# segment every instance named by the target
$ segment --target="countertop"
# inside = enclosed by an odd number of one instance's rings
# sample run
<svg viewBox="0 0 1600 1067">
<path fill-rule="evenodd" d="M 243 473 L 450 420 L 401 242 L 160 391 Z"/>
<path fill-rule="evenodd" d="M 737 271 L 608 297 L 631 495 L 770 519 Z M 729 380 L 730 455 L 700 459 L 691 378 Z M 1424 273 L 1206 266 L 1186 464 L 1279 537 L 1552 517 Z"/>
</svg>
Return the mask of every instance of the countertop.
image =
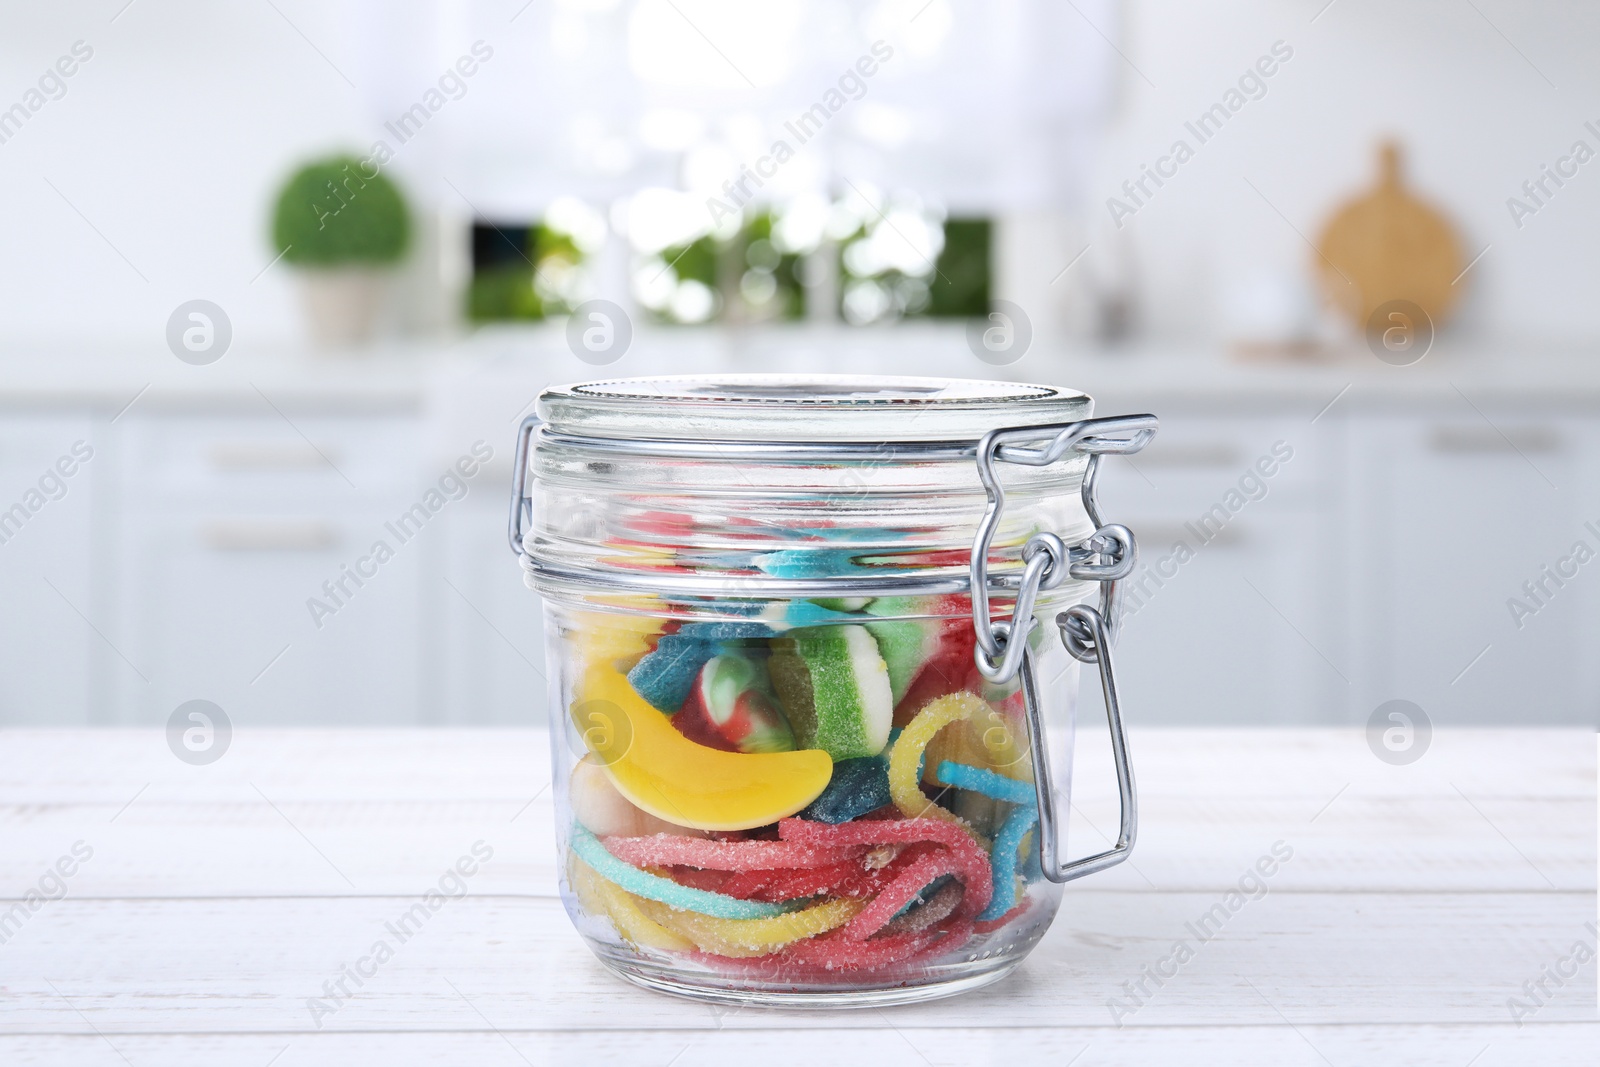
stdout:
<svg viewBox="0 0 1600 1067">
<path fill-rule="evenodd" d="M 24 901 L 0 948 L 0 1061 L 9 1064 L 187 1064 L 298 1067 L 313 1064 L 975 1064 L 1472 1064 L 1592 1064 L 1600 1039 L 1593 954 L 1596 914 L 1596 736 L 1589 730 L 1438 730 L 1419 761 L 1398 767 L 1376 758 L 1363 732 L 1348 730 L 1133 730 L 1131 744 L 1141 790 L 1141 838 L 1131 862 L 1071 885 L 1051 932 L 1018 971 L 997 985 L 963 997 L 900 1009 L 798 1014 L 717 1008 L 636 990 L 607 974 L 575 936 L 556 896 L 547 734 L 530 731 L 239 731 L 216 763 L 180 763 L 159 731 L 9 731 L 0 737 L 0 857 L 5 897 Z M 459 898 L 452 898 L 335 1012 L 314 1019 L 308 1004 L 477 842 L 493 852 Z M 1071 852 L 1095 850 L 1116 820 L 1103 739 L 1082 733 Z M 1211 939 L 1196 943 L 1185 923 L 1213 908 L 1274 848 L 1292 853 Z M 1125 987 L 1187 938 L 1194 957 L 1136 1004 Z M 77 850 L 63 893 L 48 872 Z"/>
<path fill-rule="evenodd" d="M 301 348 L 253 347 L 242 341 L 214 363 L 198 367 L 178 361 L 160 340 L 54 350 L 15 343 L 0 347 L 0 409 L 91 408 L 115 417 L 126 411 L 209 410 L 230 406 L 263 407 L 263 398 L 285 409 L 410 410 L 478 405 L 522 409 L 546 384 L 600 377 L 747 370 L 928 375 L 1046 382 L 1079 388 L 1118 406 L 1200 405 L 1224 412 L 1266 405 L 1315 413 L 1338 397 L 1337 412 L 1363 405 L 1461 404 L 1462 395 L 1479 404 L 1537 404 L 1542 409 L 1600 406 L 1600 349 L 1537 344 L 1439 344 L 1414 366 L 1388 366 L 1359 345 L 1315 360 L 1243 361 L 1212 345 L 1151 345 L 1126 350 L 1038 345 L 1013 364 L 997 366 L 976 359 L 958 325 L 914 324 L 888 329 L 776 327 L 745 331 L 726 329 L 642 329 L 619 361 L 599 367 L 582 362 L 568 350 L 560 327 L 494 328 L 451 340 L 380 344 L 362 352 L 317 354 Z"/>
</svg>

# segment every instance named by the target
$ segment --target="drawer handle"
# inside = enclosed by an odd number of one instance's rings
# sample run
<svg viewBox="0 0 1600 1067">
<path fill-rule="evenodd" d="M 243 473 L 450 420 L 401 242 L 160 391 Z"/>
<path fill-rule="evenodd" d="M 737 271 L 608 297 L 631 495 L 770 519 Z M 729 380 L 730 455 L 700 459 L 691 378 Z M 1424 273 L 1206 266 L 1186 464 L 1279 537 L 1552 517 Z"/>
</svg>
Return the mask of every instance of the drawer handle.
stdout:
<svg viewBox="0 0 1600 1067">
<path fill-rule="evenodd" d="M 1559 431 L 1543 426 L 1516 427 L 1501 431 L 1491 426 L 1438 426 L 1432 430 L 1430 441 L 1433 451 L 1446 454 L 1510 453 L 1551 453 L 1561 451 L 1564 445 Z"/>
<path fill-rule="evenodd" d="M 205 546 L 215 551 L 236 552 L 307 552 L 327 550 L 339 543 L 338 530 L 331 524 L 313 521 L 305 522 L 239 521 L 220 520 L 204 524 L 200 531 L 200 539 Z"/>
<path fill-rule="evenodd" d="M 210 462 L 215 469 L 227 472 L 289 470 L 297 471 L 323 469 L 337 462 L 329 452 L 322 452 L 303 442 L 225 442 L 212 445 L 209 450 Z"/>
</svg>

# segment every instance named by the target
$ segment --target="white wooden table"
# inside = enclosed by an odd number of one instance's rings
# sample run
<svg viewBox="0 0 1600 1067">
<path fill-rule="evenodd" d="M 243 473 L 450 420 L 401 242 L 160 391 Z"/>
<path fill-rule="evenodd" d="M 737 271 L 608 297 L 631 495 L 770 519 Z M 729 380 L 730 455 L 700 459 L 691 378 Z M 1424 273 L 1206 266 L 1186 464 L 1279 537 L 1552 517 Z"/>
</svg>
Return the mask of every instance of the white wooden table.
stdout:
<svg viewBox="0 0 1600 1067">
<path fill-rule="evenodd" d="M 1113 1064 L 1593 1064 L 1600 1060 L 1595 961 L 1565 963 L 1577 942 L 1593 948 L 1596 916 L 1596 735 L 1586 731 L 1439 731 L 1421 761 L 1399 768 L 1377 760 L 1359 731 L 1145 730 L 1132 737 L 1142 803 L 1141 839 L 1132 862 L 1071 886 L 1052 932 L 1016 974 L 968 997 L 895 1010 L 806 1014 L 719 1009 L 635 990 L 604 973 L 571 930 L 555 893 L 547 741 L 542 731 L 240 731 L 218 763 L 198 768 L 177 761 L 158 732 L 15 731 L 0 733 L 0 893 L 22 903 L 0 927 L 0 1064 L 221 1065 L 480 1064 L 1016 1064 L 1031 1056 L 1079 1067 Z M 480 840 L 494 855 L 362 984 L 324 989 L 386 938 L 391 924 Z M 1203 944 L 1185 926 L 1213 907 L 1279 841 L 1293 856 Z M 1113 799 L 1092 782 L 1105 752 L 1092 735 L 1078 756 L 1082 782 L 1074 852 L 1098 845 L 1094 827 L 1114 827 Z M 1184 939 L 1194 955 L 1139 1005 L 1122 989 Z M 64 888 L 48 873 L 82 841 Z M 1543 981 L 1548 994 L 1535 1006 L 1523 983 Z M 1511 997 L 1533 1007 L 1517 1026 Z M 1577 972 L 1555 985 L 1545 968 Z"/>
</svg>

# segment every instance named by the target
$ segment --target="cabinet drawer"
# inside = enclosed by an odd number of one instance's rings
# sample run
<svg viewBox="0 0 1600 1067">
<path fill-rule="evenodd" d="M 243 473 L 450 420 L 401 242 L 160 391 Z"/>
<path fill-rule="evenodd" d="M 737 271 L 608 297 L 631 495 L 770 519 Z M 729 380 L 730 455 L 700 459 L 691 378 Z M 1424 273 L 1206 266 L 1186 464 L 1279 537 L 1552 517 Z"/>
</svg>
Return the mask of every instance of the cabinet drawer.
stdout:
<svg viewBox="0 0 1600 1067">
<path fill-rule="evenodd" d="M 1318 429 L 1303 422 L 1271 419 L 1225 419 L 1187 417 L 1181 414 L 1163 418 L 1161 430 L 1143 452 L 1124 461 L 1108 461 L 1100 489 L 1109 514 L 1133 511 L 1191 517 L 1218 503 L 1258 502 L 1269 497 L 1307 498 L 1321 480 L 1322 460 Z"/>
<path fill-rule="evenodd" d="M 419 423 L 403 417 L 349 416 L 291 416 L 293 422 L 274 416 L 224 419 L 215 417 L 164 417 L 132 422 L 125 437 L 127 485 L 136 498 L 151 496 L 165 500 L 216 503 L 373 499 L 401 495 L 412 486 L 418 460 Z"/>
</svg>

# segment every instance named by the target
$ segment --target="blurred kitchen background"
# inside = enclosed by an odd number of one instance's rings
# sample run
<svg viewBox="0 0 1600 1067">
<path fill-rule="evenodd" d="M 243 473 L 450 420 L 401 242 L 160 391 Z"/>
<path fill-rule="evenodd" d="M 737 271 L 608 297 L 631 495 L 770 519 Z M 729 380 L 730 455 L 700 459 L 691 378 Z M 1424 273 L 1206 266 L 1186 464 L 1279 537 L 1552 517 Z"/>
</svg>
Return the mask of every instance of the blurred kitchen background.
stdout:
<svg viewBox="0 0 1600 1067">
<path fill-rule="evenodd" d="M 538 608 L 504 539 L 514 429 L 544 385 L 592 377 L 726 369 L 907 373 L 1045 381 L 1092 392 L 1102 413 L 1154 410 L 1165 427 L 1148 454 L 1106 468 L 1106 513 L 1138 531 L 1142 551 L 1119 655 L 1134 723 L 1363 723 L 1386 700 L 1413 700 L 1437 725 L 1596 722 L 1600 699 L 1600 170 L 1600 8 L 1477 2 L 1052 0 L 393 0 L 108 0 L 6 8 L 0 49 L 0 724 L 161 724 L 185 700 L 213 700 L 241 727 L 280 724 L 512 724 L 544 721 Z M 353 580 L 349 570 L 382 538 L 394 553 Z M 609 301 L 608 318 L 568 320 L 588 300 Z"/>
</svg>

